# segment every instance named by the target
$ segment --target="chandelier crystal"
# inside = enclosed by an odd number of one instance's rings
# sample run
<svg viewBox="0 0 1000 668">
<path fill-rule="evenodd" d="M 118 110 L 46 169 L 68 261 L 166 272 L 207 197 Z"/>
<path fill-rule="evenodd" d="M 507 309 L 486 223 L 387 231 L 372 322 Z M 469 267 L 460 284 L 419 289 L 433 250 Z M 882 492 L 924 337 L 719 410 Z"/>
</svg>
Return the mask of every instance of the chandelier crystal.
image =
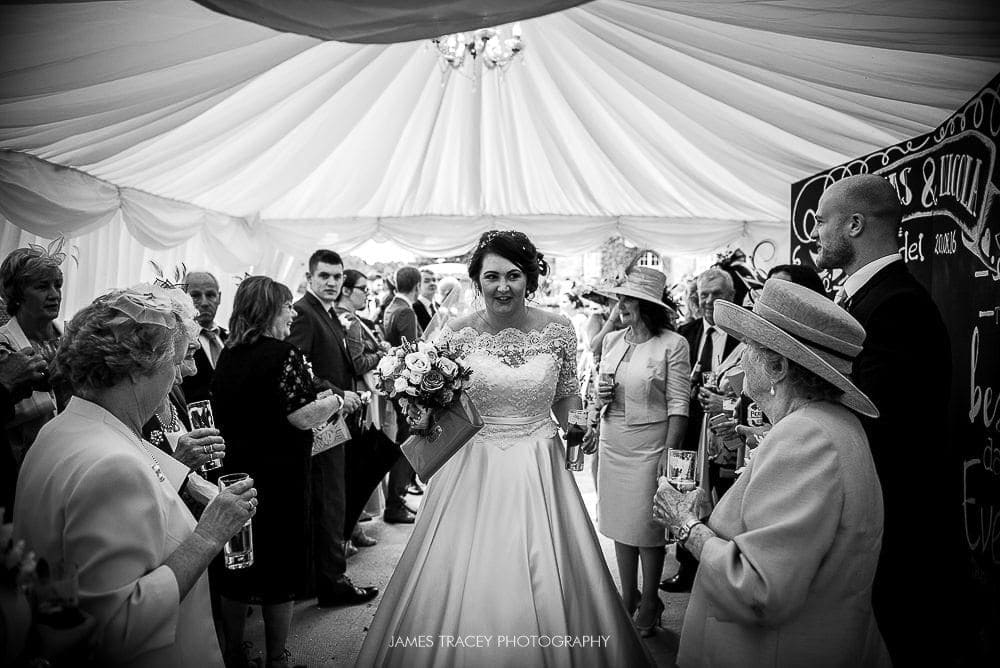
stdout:
<svg viewBox="0 0 1000 668">
<path fill-rule="evenodd" d="M 445 35 L 431 40 L 438 52 L 439 56 L 445 67 L 449 67 L 454 70 L 461 70 L 468 56 L 471 60 L 474 66 L 480 65 L 490 69 L 505 70 L 525 48 L 525 44 L 519 23 L 514 23 L 510 27 L 484 28 L 471 32 Z"/>
</svg>

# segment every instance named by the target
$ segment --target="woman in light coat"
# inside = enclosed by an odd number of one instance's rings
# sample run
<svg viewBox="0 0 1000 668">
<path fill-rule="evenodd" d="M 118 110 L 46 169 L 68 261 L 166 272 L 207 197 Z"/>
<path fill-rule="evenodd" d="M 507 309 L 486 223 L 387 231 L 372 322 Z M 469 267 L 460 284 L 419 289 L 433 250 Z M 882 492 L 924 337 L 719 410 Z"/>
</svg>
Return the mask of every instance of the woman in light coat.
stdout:
<svg viewBox="0 0 1000 668">
<path fill-rule="evenodd" d="M 15 496 L 14 535 L 50 564 L 77 567 L 80 608 L 97 620 L 94 641 L 97 665 L 172 666 L 222 666 L 222 658 L 212 620 L 206 571 L 210 561 L 255 512 L 257 502 L 252 480 L 242 481 L 215 496 L 197 522 L 176 492 L 190 469 L 141 438 L 141 429 L 170 389 L 197 324 L 183 321 L 174 313 L 169 295 L 157 286 L 147 285 L 103 296 L 77 314 L 70 323 L 56 358 L 56 369 L 74 389 L 66 409 L 43 427 L 23 463 Z"/>
<path fill-rule="evenodd" d="M 663 479 L 653 501 L 654 518 L 673 529 L 679 541 L 700 563 L 685 617 L 678 656 L 679 666 L 887 666 L 888 657 L 871 608 L 872 585 L 881 544 L 883 521 L 882 493 L 865 434 L 857 415 L 878 416 L 875 406 L 848 379 L 854 357 L 860 352 L 865 336 L 864 328 L 845 311 L 809 288 L 773 278 L 767 282 L 752 313 L 728 302 L 715 302 L 715 324 L 746 342 L 744 392 L 760 405 L 773 424 L 750 464 L 704 523 L 696 512 L 704 492 L 678 493 Z"/>
</svg>

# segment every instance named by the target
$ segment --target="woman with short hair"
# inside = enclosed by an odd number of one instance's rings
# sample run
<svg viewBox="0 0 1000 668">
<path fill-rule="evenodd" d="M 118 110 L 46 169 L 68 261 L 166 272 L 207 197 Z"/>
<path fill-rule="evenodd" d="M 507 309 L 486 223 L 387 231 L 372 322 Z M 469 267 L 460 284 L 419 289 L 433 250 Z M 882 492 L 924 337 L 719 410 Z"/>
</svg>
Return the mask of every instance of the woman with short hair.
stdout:
<svg viewBox="0 0 1000 668">
<path fill-rule="evenodd" d="M 14 516 L 14 535 L 51 564 L 75 565 L 78 570 L 80 608 L 96 618 L 96 648 L 98 665 L 176 666 L 181 665 L 221 666 L 222 660 L 212 621 L 206 568 L 211 560 L 254 513 L 257 502 L 252 480 L 241 482 L 216 495 L 197 522 L 176 492 L 189 469 L 141 439 L 141 429 L 170 389 L 191 337 L 191 328 L 173 313 L 169 297 L 157 286 L 145 285 L 104 295 L 80 311 L 69 324 L 56 357 L 56 369 L 70 384 L 74 392 L 65 410 L 46 425 L 25 458 L 18 482 Z"/>
<path fill-rule="evenodd" d="M 0 344 L 13 351 L 23 350 L 40 356 L 50 365 L 58 348 L 61 332 L 55 322 L 58 317 L 61 305 L 63 275 L 60 266 L 65 257 L 58 245 L 48 249 L 33 245 L 12 251 L 0 266 L 0 288 L 10 320 L 0 328 Z M 43 425 L 54 417 L 56 412 L 56 396 L 47 380 L 36 385 L 31 394 L 16 405 L 14 418 L 6 424 L 14 458 L 19 465 Z"/>
</svg>

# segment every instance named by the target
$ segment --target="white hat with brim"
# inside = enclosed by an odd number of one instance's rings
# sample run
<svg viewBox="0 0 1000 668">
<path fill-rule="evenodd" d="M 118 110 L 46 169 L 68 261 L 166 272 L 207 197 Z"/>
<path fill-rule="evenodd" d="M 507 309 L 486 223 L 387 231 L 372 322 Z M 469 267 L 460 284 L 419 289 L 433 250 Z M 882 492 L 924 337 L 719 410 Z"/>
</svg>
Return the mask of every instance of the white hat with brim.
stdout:
<svg viewBox="0 0 1000 668">
<path fill-rule="evenodd" d="M 770 278 L 765 284 L 752 312 L 728 301 L 714 302 L 714 320 L 716 325 L 737 338 L 752 341 L 785 357 L 824 379 L 843 392 L 836 400 L 859 414 L 875 418 L 880 413 L 871 400 L 848 379 L 854 360 L 861 351 L 866 333 L 859 322 L 830 300 L 809 288 L 785 280 Z"/>
<path fill-rule="evenodd" d="M 634 267 L 628 274 L 624 282 L 618 286 L 602 288 L 599 292 L 613 299 L 618 299 L 622 296 L 627 296 L 653 303 L 669 311 L 674 311 L 663 300 L 664 290 L 666 286 L 666 275 L 655 269 L 647 267 Z"/>
</svg>

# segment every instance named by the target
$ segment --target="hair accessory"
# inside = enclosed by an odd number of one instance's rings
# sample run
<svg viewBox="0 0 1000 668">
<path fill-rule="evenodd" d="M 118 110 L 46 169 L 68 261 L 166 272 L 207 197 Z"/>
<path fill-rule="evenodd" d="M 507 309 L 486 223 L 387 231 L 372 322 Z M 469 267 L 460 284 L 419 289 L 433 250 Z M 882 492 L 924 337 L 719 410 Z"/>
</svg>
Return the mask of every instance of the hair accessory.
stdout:
<svg viewBox="0 0 1000 668">
<path fill-rule="evenodd" d="M 168 290 L 159 285 L 148 283 L 143 283 L 123 290 L 113 292 L 101 298 L 109 307 L 118 311 L 138 324 L 148 324 L 174 330 L 178 324 L 178 320 L 174 312 L 174 301 Z"/>
<path fill-rule="evenodd" d="M 492 230 L 483 234 L 478 245 L 479 250 L 486 247 L 498 238 L 503 237 L 511 238 L 521 243 L 521 248 L 526 254 L 528 251 L 528 244 L 531 242 L 525 234 L 516 230 Z"/>
<path fill-rule="evenodd" d="M 173 279 L 166 278 L 163 268 L 153 260 L 149 260 L 150 264 L 153 268 L 156 275 L 154 279 L 154 284 L 162 287 L 168 290 L 173 289 L 179 289 L 186 292 L 187 285 L 182 281 L 187 274 L 187 270 L 186 266 L 183 262 L 178 266 L 174 266 Z"/>
<path fill-rule="evenodd" d="M 77 251 L 76 247 L 71 247 L 72 252 L 68 253 L 63 250 L 66 243 L 66 237 L 61 235 L 49 243 L 47 247 L 32 243 L 28 243 L 27 249 L 32 257 L 36 258 L 53 267 L 58 267 L 64 262 L 67 256 L 72 257 L 75 263 L 78 265 Z"/>
</svg>

